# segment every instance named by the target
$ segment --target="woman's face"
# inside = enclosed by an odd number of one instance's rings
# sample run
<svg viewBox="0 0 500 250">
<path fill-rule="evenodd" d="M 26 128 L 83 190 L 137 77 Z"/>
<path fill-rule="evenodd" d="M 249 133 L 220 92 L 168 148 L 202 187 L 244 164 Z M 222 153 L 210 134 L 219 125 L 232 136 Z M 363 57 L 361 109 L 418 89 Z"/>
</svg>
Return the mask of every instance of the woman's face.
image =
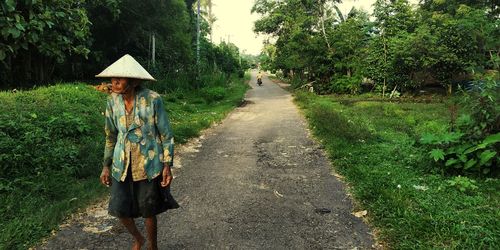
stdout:
<svg viewBox="0 0 500 250">
<path fill-rule="evenodd" d="M 129 79 L 127 78 L 111 78 L 112 88 L 112 92 L 117 93 L 123 93 L 126 89 L 126 88 L 129 83 Z"/>
</svg>

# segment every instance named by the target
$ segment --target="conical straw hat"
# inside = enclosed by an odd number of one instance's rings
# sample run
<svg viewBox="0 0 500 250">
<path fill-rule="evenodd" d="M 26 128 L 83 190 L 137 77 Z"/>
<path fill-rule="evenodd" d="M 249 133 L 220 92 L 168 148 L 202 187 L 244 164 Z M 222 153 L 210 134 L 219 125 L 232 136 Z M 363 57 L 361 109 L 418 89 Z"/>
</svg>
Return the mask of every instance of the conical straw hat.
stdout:
<svg viewBox="0 0 500 250">
<path fill-rule="evenodd" d="M 107 78 L 111 77 L 130 78 L 146 80 L 156 81 L 133 57 L 128 54 L 126 54 L 115 62 L 109 66 L 103 71 L 95 77 L 103 77 Z"/>
</svg>

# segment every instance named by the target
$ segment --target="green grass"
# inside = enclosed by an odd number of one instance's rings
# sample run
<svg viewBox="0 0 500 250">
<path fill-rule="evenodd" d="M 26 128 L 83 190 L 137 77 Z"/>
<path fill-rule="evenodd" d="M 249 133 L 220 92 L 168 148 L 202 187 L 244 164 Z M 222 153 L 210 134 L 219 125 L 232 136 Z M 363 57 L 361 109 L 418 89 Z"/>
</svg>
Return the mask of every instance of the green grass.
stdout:
<svg viewBox="0 0 500 250">
<path fill-rule="evenodd" d="M 378 231 L 378 240 L 391 249 L 494 249 L 500 245 L 500 183 L 499 179 L 469 177 L 477 182 L 478 189 L 462 192 L 447 182 L 454 177 L 443 175 L 429 159 L 427 150 L 417 143 L 422 133 L 446 131 L 449 118 L 448 109 L 444 103 L 394 103 L 361 100 L 357 97 L 321 96 L 296 91 L 295 99 L 299 106 L 303 109 L 316 137 L 324 144 L 337 172 L 344 176 L 357 203 L 358 209 L 367 209 L 370 223 Z"/>
<path fill-rule="evenodd" d="M 243 84 L 241 79 L 234 78 L 225 86 L 206 87 L 195 92 L 179 91 L 171 93 L 165 95 L 164 99 L 166 108 L 170 117 L 175 136 L 176 143 L 184 143 L 190 138 L 198 136 L 200 131 L 209 127 L 212 123 L 220 121 L 235 107 L 241 104 L 245 93 L 248 88 L 248 84 Z M 250 75 L 246 73 L 244 81 L 250 80 Z M 220 88 L 225 90 L 222 97 L 220 95 Z"/>
<path fill-rule="evenodd" d="M 0 92 L 0 177 L 0 249 L 26 249 L 48 236 L 68 215 L 85 206 L 107 193 L 107 189 L 101 186 L 98 179 L 104 147 L 103 114 L 107 95 L 98 92 L 88 85 L 80 83 L 63 84 L 15 93 Z M 243 83 L 250 79 L 248 74 L 244 79 L 232 78 L 222 83 L 213 83 L 201 90 L 194 91 L 180 90 L 163 95 L 166 108 L 169 113 L 177 144 L 182 143 L 198 135 L 201 130 L 224 118 L 226 114 L 241 102 L 248 85 Z"/>
</svg>

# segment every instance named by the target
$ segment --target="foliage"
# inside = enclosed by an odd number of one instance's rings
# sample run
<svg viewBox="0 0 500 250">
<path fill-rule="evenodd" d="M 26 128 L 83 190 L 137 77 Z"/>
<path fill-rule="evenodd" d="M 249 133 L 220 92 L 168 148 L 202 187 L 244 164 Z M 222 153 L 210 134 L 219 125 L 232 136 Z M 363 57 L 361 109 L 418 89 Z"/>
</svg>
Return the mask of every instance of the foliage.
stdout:
<svg viewBox="0 0 500 250">
<path fill-rule="evenodd" d="M 456 176 L 446 182 L 450 185 L 449 186 L 457 188 L 460 191 L 465 193 L 466 192 L 470 193 L 471 192 L 478 189 L 478 186 L 474 185 L 476 184 L 476 181 L 467 177 L 457 176 Z"/>
<path fill-rule="evenodd" d="M 88 39 L 90 23 L 86 10 L 83 6 L 84 0 L 20 1 L 6 0 L 0 3 L 3 13 L 0 17 L 0 47 L 0 81 L 4 82 L 27 81 L 44 81 L 50 78 L 56 64 L 66 61 L 70 56 L 77 55 L 87 56 L 89 52 L 89 44 Z"/>
<path fill-rule="evenodd" d="M 350 94 L 356 94 L 360 92 L 361 85 L 361 81 L 360 77 L 351 77 L 344 75 L 341 76 L 333 79 L 331 85 L 331 91 L 335 93 Z"/>
<path fill-rule="evenodd" d="M 423 144 L 431 145 L 430 156 L 446 169 L 453 168 L 463 171 L 472 171 L 481 172 L 485 174 L 497 169 L 500 160 L 500 156 L 497 155 L 500 148 L 500 108 L 497 102 L 498 98 L 498 85 L 494 80 L 490 79 L 483 82 L 483 88 L 476 92 L 463 92 L 462 106 L 465 112 L 455 121 L 452 120 L 452 124 L 451 131 L 443 134 L 426 134 L 420 139 Z"/>
<path fill-rule="evenodd" d="M 368 210 L 368 220 L 372 226 L 376 228 L 378 239 L 389 249 L 491 249 L 500 244 L 498 214 L 500 181 L 496 179 L 485 179 L 474 177 L 449 177 L 435 173 L 433 163 L 428 157 L 426 147 L 414 142 L 424 134 L 437 131 L 446 131 L 448 124 L 448 110 L 445 103 L 402 103 L 378 102 L 357 97 L 341 96 L 319 96 L 309 93 L 295 92 L 295 100 L 304 111 L 314 135 L 321 141 L 332 160 L 335 172 L 347 183 L 356 203 L 356 209 Z M 355 133 L 348 129 L 348 137 L 342 136 L 335 127 L 356 127 L 356 130 L 369 131 L 369 137 L 364 133 Z M 316 116 L 323 113 L 333 113 L 337 115 Z"/>
<path fill-rule="evenodd" d="M 192 36 L 190 32 L 190 20 L 184 0 L 161 1 L 149 0 L 142 1 L 124 0 L 111 0 L 109 1 L 90 1 L 86 6 L 89 13 L 89 18 L 93 24 L 91 28 L 91 34 L 92 44 L 89 61 L 78 61 L 85 68 L 82 73 L 88 77 L 93 75 L 126 53 L 133 55 L 157 77 L 162 78 L 162 74 L 189 70 L 185 67 L 193 63 Z M 152 35 L 156 36 L 156 64 L 154 67 L 150 60 L 152 52 L 151 44 Z"/>
<path fill-rule="evenodd" d="M 100 170 L 103 144 L 102 123 L 105 100 L 105 95 L 83 84 L 66 84 L 29 91 L 22 91 L 15 93 L 0 92 L 0 99 L 3 104 L 0 117 L 1 136 L 0 141 L 0 213 L 5 217 L 0 224 L 1 229 L 0 248 L 4 249 L 28 248 L 32 243 L 50 232 L 74 208 L 86 203 L 103 193 L 103 189 L 97 186 L 96 175 Z"/>
<path fill-rule="evenodd" d="M 424 144 L 428 144 L 434 147 L 429 154 L 432 159 L 437 162 L 439 161 L 446 169 L 453 168 L 465 171 L 480 171 L 486 174 L 493 170 L 490 168 L 495 168 L 498 161 L 498 158 L 496 149 L 500 140 L 500 133 L 488 136 L 484 140 L 471 142 L 464 137 L 464 134 L 451 132 L 438 136 L 430 134 L 424 135 L 420 141 Z"/>
<path fill-rule="evenodd" d="M 457 82 L 469 79 L 471 73 L 498 68 L 499 48 L 499 19 L 494 14 L 500 9 L 495 1 L 422 1 L 414 7 L 406 0 L 376 0 L 374 6 L 374 11 L 371 17 L 366 13 L 353 9 L 346 15 L 342 14 L 336 6 L 338 1 L 291 0 L 281 1 L 260 0 L 255 3 L 252 11 L 261 14 L 261 18 L 255 22 L 254 31 L 272 36 L 275 42 L 266 44 L 262 52 L 261 63 L 264 69 L 274 71 L 283 71 L 284 75 L 294 81 L 314 82 L 315 93 L 345 93 L 346 79 L 353 76 L 372 82 L 371 90 L 381 91 L 383 95 L 393 90 L 401 92 L 417 90 L 429 84 L 442 84 L 450 93 Z M 341 86 L 335 87 L 336 82 Z"/>
<path fill-rule="evenodd" d="M 125 54 L 131 54 L 151 73 L 158 79 L 182 80 L 183 86 L 175 85 L 186 89 L 201 88 L 203 84 L 200 80 L 201 76 L 215 74 L 222 71 L 227 77 L 236 72 L 242 77 L 247 66 L 235 45 L 230 43 L 214 44 L 207 38 L 216 19 L 213 13 L 204 15 L 208 19 L 201 19 L 200 63 L 197 65 L 195 44 L 196 34 L 196 19 L 192 8 L 195 1 L 185 0 L 160 1 L 154 0 L 135 1 L 131 0 L 79 0 L 63 1 L 59 0 L 43 1 L 9 1 L 0 3 L 4 14 L 0 18 L 0 88 L 25 88 L 50 82 L 54 79 L 72 80 L 79 79 L 93 79 L 95 74 Z M 205 10 L 210 11 L 211 1 L 204 1 Z M 155 60 L 153 63 L 153 49 L 152 45 L 153 37 L 155 42 Z"/>
<path fill-rule="evenodd" d="M 207 103 L 211 103 L 223 100 L 226 94 L 226 89 L 223 87 L 213 87 L 211 88 L 205 88 L 200 90 L 200 91 L 202 94 Z"/>
</svg>

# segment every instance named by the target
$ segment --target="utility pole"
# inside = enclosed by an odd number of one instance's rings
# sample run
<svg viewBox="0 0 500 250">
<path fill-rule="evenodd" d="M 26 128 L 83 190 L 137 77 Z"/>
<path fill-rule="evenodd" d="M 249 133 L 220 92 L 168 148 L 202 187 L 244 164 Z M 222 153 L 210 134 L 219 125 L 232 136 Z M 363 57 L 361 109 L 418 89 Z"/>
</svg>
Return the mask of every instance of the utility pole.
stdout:
<svg viewBox="0 0 500 250">
<path fill-rule="evenodd" d="M 155 35 L 153 32 L 152 37 L 152 64 L 154 67 L 155 63 L 155 50 L 156 52 L 155 45 Z"/>
<path fill-rule="evenodd" d="M 155 54 L 156 50 L 155 35 L 154 33 L 151 33 L 149 37 L 148 50 L 148 55 L 149 59 L 148 63 L 148 67 L 150 67 L 150 65 L 154 66 L 155 64 Z"/>
</svg>

